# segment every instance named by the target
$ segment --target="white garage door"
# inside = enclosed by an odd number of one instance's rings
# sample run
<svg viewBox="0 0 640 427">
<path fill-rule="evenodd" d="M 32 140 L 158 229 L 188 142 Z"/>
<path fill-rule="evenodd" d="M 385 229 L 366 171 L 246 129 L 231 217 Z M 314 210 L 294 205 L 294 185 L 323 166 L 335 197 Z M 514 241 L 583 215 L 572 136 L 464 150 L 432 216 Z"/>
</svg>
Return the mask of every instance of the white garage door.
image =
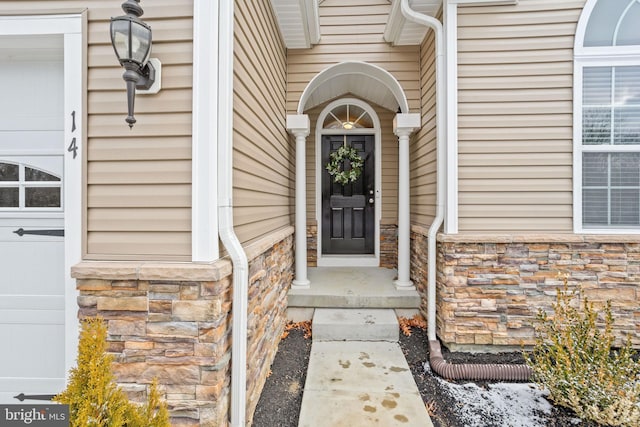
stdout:
<svg viewBox="0 0 640 427">
<path fill-rule="evenodd" d="M 13 397 L 19 394 L 32 395 L 56 394 L 65 387 L 65 270 L 64 237 L 64 86 L 63 35 L 42 36 L 0 36 L 0 166 L 0 347 L 0 403 L 20 403 Z"/>
</svg>

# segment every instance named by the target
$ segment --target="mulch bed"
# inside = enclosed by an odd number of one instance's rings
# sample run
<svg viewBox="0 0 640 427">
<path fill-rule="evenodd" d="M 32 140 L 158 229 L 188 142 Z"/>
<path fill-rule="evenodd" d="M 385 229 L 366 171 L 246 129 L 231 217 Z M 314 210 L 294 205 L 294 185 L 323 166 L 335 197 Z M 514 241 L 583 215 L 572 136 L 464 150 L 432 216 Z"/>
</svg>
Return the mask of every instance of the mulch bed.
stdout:
<svg viewBox="0 0 640 427">
<path fill-rule="evenodd" d="M 253 427 L 297 427 L 299 414 L 311 347 L 311 338 L 305 338 L 305 330 L 292 328 L 281 342 L 272 367 L 272 372 L 264 387 L 253 418 Z M 400 344 L 435 427 L 468 427 L 463 419 L 458 418 L 454 409 L 460 403 L 450 395 L 439 379 L 423 369 L 428 356 L 427 332 L 420 328 L 412 327 L 410 336 L 400 333 Z M 518 353 L 486 354 L 450 353 L 443 347 L 443 354 L 446 360 L 452 363 L 523 363 L 522 356 Z M 576 423 L 575 414 L 563 408 L 553 407 L 551 414 L 544 417 L 546 425 L 553 427 L 591 427 L 590 423 Z M 491 418 L 491 414 L 486 414 L 484 426 L 503 427 L 503 423 Z M 482 387 L 489 383 L 475 382 Z"/>
</svg>

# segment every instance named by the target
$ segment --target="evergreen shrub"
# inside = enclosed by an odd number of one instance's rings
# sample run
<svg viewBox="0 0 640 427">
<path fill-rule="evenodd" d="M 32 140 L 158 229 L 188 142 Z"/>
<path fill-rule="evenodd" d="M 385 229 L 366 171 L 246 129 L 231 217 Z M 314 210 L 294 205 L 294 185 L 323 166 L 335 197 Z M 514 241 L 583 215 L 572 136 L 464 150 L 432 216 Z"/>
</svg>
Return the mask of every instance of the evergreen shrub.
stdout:
<svg viewBox="0 0 640 427">
<path fill-rule="evenodd" d="M 549 391 L 549 397 L 555 404 L 572 409 L 580 418 L 604 425 L 632 427 L 640 425 L 640 363 L 634 360 L 630 340 L 621 348 L 614 349 L 613 319 L 610 300 L 603 308 L 599 322 L 599 312 L 584 295 L 581 289 L 569 291 L 566 280 L 563 289 L 558 289 L 553 316 L 548 315 L 543 309 L 538 311 L 536 326 L 536 342 L 532 353 L 524 356 L 533 371 L 533 380 Z M 597 327 L 604 322 L 603 328 Z"/>
<path fill-rule="evenodd" d="M 69 405 L 70 427 L 170 427 L 168 410 L 165 402 L 161 400 L 156 381 L 152 383 L 147 401 L 141 405 L 130 402 L 126 395 L 116 384 L 111 368 L 113 355 L 107 353 L 107 327 L 102 319 L 96 318 L 83 321 L 79 341 L 77 367 L 71 369 L 69 382 L 67 388 L 53 399 L 57 402 Z"/>
</svg>

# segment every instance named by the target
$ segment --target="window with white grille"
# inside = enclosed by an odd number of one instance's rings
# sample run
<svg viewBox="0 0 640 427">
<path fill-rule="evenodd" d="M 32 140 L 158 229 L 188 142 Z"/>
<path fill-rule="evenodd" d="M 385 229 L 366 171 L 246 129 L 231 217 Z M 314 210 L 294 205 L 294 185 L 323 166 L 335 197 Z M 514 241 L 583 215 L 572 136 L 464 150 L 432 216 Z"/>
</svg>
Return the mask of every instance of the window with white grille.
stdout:
<svg viewBox="0 0 640 427">
<path fill-rule="evenodd" d="M 640 25 L 640 0 L 602 0 L 587 2 L 584 13 L 590 13 L 581 34 L 579 28 L 576 41 L 575 72 L 575 161 L 574 188 L 576 231 L 585 232 L 640 231 Z"/>
</svg>

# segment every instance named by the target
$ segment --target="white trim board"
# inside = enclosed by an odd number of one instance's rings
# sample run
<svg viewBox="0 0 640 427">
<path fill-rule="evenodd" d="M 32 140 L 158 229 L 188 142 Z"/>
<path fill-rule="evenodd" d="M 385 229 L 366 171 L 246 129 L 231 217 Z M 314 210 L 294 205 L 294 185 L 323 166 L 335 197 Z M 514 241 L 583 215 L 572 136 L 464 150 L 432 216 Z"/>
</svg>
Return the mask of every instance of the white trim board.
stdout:
<svg viewBox="0 0 640 427">
<path fill-rule="evenodd" d="M 459 205 L 458 182 L 458 61 L 457 18 L 458 8 L 456 4 L 447 3 L 444 8 L 445 50 L 446 71 L 445 75 L 446 83 L 446 93 L 445 97 L 447 105 L 446 138 L 447 143 L 446 158 L 447 167 L 446 176 L 446 201 L 444 229 L 445 234 L 458 234 L 458 212 Z"/>
<path fill-rule="evenodd" d="M 219 11 L 216 3 L 208 0 L 194 0 L 193 91 L 192 152 L 192 261 L 206 263 L 219 259 L 218 230 L 218 173 L 217 169 L 218 133 L 218 87 L 219 75 L 218 44 L 219 40 L 218 27 Z"/>
</svg>

